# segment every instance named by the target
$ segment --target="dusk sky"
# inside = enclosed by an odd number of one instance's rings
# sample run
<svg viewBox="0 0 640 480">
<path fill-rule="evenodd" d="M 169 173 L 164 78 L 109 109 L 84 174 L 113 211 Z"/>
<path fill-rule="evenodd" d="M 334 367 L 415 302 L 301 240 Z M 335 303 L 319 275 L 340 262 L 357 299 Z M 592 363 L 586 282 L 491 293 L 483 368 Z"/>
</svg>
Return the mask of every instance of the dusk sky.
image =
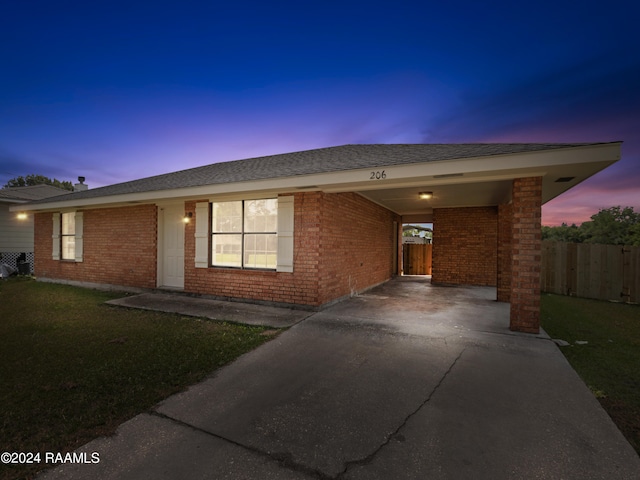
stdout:
<svg viewBox="0 0 640 480">
<path fill-rule="evenodd" d="M 616 205 L 640 207 L 640 8 L 635 1 L 440 2 L 422 1 L 227 2 L 205 1 L 20 1 L 3 2 L 0 36 L 0 186 L 16 176 L 34 173 L 74 182 L 82 174 L 91 188 L 222 161 L 354 143 L 588 142 L 623 141 L 622 160 L 543 207 L 543 224 L 580 223 L 601 209 Z"/>
</svg>

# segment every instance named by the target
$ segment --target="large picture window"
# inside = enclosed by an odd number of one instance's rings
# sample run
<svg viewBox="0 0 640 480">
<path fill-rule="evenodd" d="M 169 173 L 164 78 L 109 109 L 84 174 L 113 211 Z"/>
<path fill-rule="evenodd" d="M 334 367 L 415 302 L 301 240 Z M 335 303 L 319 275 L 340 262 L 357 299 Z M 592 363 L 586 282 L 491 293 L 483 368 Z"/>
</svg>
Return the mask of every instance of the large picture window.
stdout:
<svg viewBox="0 0 640 480">
<path fill-rule="evenodd" d="M 61 258 L 64 260 L 75 260 L 76 255 L 75 246 L 76 225 L 75 224 L 75 212 L 61 214 Z"/>
<path fill-rule="evenodd" d="M 277 233 L 277 199 L 250 200 L 212 203 L 212 266 L 265 269 L 276 269 L 278 244 Z"/>
</svg>

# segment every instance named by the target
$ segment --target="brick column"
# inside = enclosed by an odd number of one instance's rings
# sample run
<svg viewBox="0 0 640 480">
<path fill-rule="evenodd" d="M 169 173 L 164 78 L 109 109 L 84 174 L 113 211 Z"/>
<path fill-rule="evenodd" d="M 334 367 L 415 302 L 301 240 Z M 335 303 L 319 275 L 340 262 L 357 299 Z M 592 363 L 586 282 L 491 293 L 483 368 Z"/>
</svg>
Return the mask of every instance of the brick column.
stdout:
<svg viewBox="0 0 640 480">
<path fill-rule="evenodd" d="M 540 325 L 540 274 L 541 252 L 541 209 L 542 177 L 514 178 L 512 192 L 512 244 L 510 326 L 511 330 L 538 334 Z"/>
<path fill-rule="evenodd" d="M 512 260 L 511 256 L 512 252 L 512 224 L 513 216 L 511 204 L 498 205 L 498 234 L 497 257 L 497 301 L 506 303 L 510 302 L 511 296 L 511 266 Z"/>
</svg>

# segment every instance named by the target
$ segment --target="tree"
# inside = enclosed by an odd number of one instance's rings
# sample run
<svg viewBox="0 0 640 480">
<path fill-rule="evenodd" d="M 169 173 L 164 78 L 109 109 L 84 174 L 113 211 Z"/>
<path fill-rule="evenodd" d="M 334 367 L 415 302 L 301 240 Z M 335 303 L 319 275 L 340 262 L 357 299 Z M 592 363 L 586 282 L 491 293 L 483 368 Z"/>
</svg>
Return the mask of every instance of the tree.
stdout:
<svg viewBox="0 0 640 480">
<path fill-rule="evenodd" d="M 542 226 L 542 240 L 548 240 L 577 243 L 608 244 L 619 245 L 640 246 L 640 213 L 634 212 L 633 207 L 614 206 L 606 209 L 602 209 L 597 213 L 591 216 L 591 220 L 583 223 L 579 227 L 574 224 L 570 226 L 564 223 L 557 227 Z"/>
<path fill-rule="evenodd" d="M 57 179 L 51 179 L 42 175 L 30 174 L 25 177 L 21 176 L 9 180 L 4 186 L 5 188 L 14 187 L 19 187 L 41 185 L 51 185 L 66 190 L 73 191 L 74 189 L 72 182 L 68 181 L 61 181 Z"/>
<path fill-rule="evenodd" d="M 634 246 L 640 246 L 640 222 L 637 223 L 630 227 L 629 232 L 629 236 L 627 245 Z"/>
<path fill-rule="evenodd" d="M 564 222 L 560 227 L 554 227 L 542 226 L 542 240 L 548 240 L 575 243 L 582 243 L 584 240 L 584 235 L 580 228 L 574 224 L 569 226 Z"/>
<path fill-rule="evenodd" d="M 403 230 L 402 237 L 421 237 L 431 239 L 433 234 L 432 229 L 424 225 L 413 225 L 405 224 L 403 226 Z"/>
<path fill-rule="evenodd" d="M 602 209 L 596 214 L 591 217 L 591 221 L 585 222 L 581 225 L 581 229 L 584 233 L 586 239 L 586 243 L 602 244 L 631 245 L 640 240 L 639 238 L 633 238 L 638 236 L 638 224 L 640 224 L 640 213 L 634 212 L 633 207 L 624 207 L 616 206 L 606 209 Z"/>
</svg>

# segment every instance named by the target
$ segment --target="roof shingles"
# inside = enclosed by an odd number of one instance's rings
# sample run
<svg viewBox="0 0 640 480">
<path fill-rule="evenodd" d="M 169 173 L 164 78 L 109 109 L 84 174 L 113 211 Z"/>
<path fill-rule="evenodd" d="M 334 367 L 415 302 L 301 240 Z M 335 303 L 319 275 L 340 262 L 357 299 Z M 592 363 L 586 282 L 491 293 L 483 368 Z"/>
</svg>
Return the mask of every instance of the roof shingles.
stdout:
<svg viewBox="0 0 640 480">
<path fill-rule="evenodd" d="M 70 192 L 50 185 L 46 185 L 39 185 L 20 187 L 9 187 L 0 189 L 0 200 L 6 200 L 12 202 L 32 201 L 46 199 L 55 196 L 63 195 Z"/>
<path fill-rule="evenodd" d="M 519 144 L 366 144 L 346 145 L 218 163 L 78 192 L 56 198 L 56 201 L 74 200 L 193 187 L 268 179 L 398 165 L 404 165 L 467 158 L 523 153 L 536 151 L 594 145 L 586 143 L 562 144 L 523 143 Z M 31 203 L 46 203 L 46 199 Z"/>
</svg>

